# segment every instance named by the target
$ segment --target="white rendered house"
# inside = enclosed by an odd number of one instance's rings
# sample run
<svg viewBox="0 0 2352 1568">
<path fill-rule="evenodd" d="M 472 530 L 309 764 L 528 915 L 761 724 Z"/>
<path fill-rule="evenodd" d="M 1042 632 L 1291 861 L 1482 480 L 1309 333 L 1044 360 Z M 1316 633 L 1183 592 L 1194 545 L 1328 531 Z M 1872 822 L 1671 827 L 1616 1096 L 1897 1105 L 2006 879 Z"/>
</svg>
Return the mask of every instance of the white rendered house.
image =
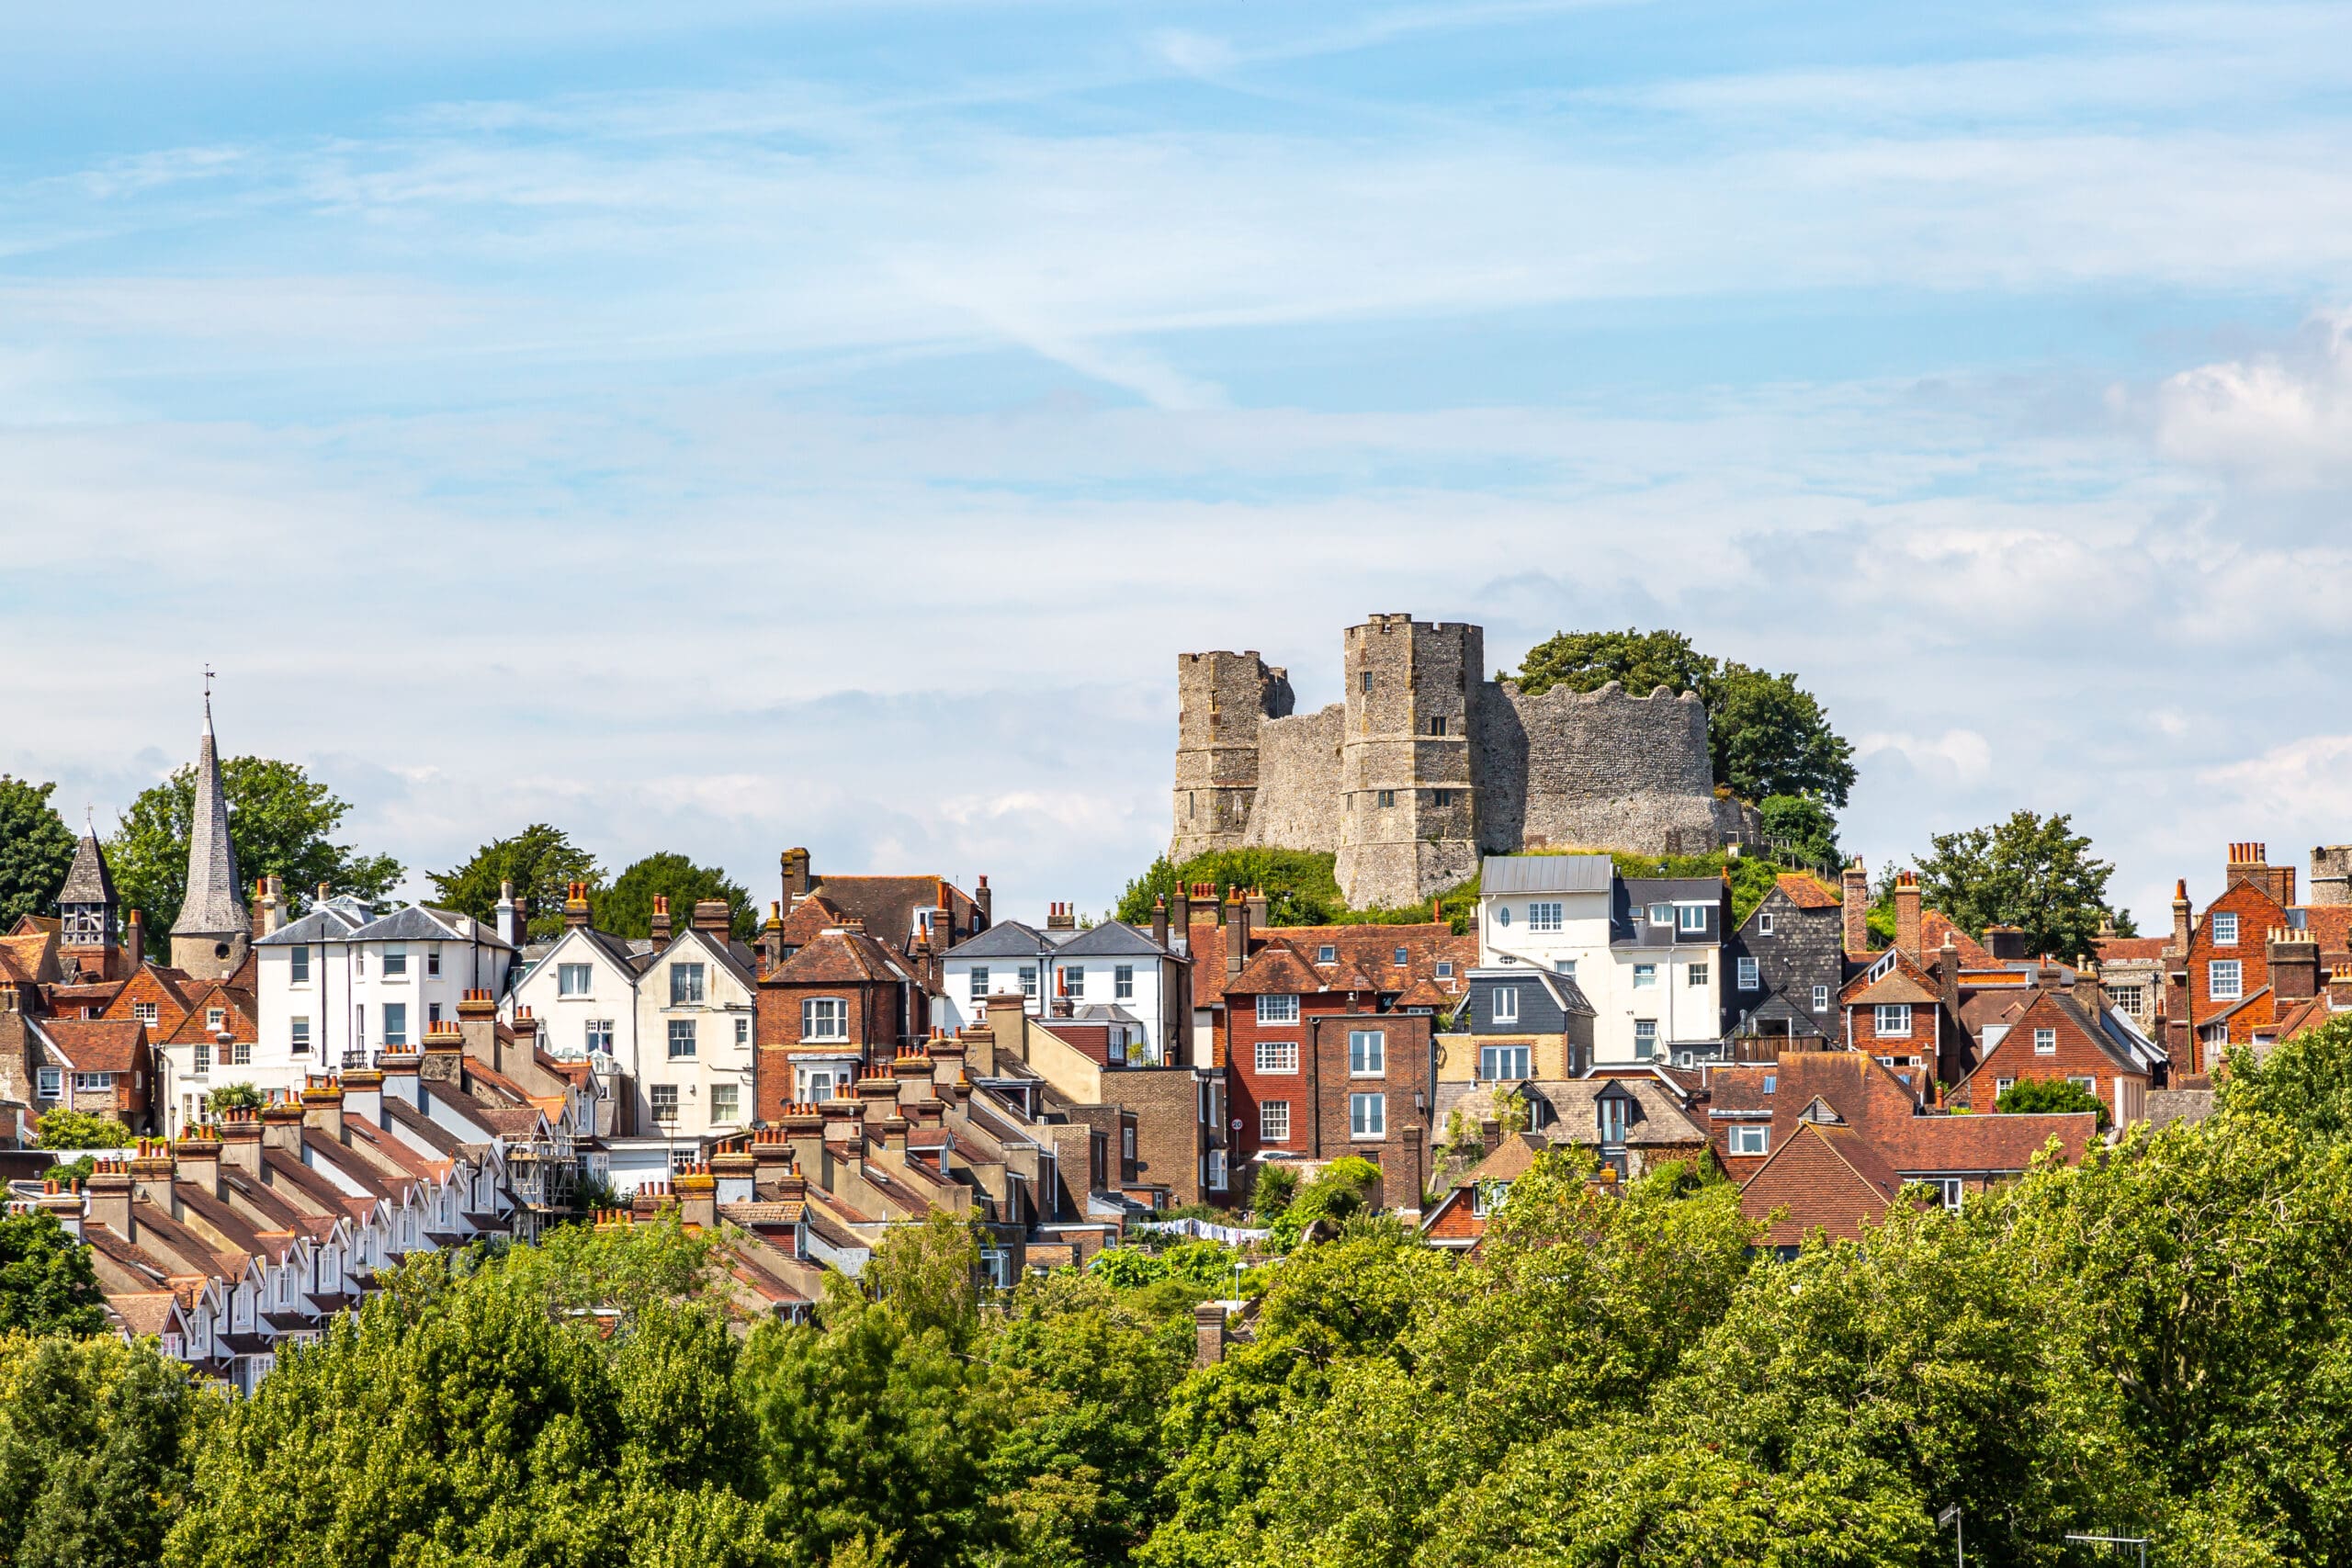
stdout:
<svg viewBox="0 0 2352 1568">
<path fill-rule="evenodd" d="M 1113 1062 L 1126 1065 L 1161 1065 L 1181 1055 L 1186 1034 L 1188 960 L 1154 942 L 1148 932 L 1120 921 L 1108 920 L 1084 930 L 1053 924 L 1041 931 L 1018 921 L 1000 922 L 950 951 L 942 961 L 942 993 L 933 1003 L 933 1021 L 951 1032 L 980 1021 L 988 996 L 1019 993 L 1032 1016 L 1065 1016 L 1076 1021 L 1107 1026 Z"/>
<path fill-rule="evenodd" d="M 302 1074 L 370 1066 L 380 1052 L 415 1050 L 431 1023 L 457 1018 L 458 1003 L 469 990 L 502 991 L 516 953 L 512 942 L 485 923 L 455 912 L 414 904 L 379 917 L 362 900 L 338 896 L 254 943 L 258 1039 L 253 1063 L 255 1087 L 299 1087 Z"/>
<path fill-rule="evenodd" d="M 718 931 L 690 928 L 676 934 L 649 963 L 636 984 L 635 1062 L 623 1064 L 634 1092 L 632 1133 L 689 1144 L 745 1131 L 754 1115 L 756 989 L 750 950 L 731 942 L 722 925 Z"/>
</svg>

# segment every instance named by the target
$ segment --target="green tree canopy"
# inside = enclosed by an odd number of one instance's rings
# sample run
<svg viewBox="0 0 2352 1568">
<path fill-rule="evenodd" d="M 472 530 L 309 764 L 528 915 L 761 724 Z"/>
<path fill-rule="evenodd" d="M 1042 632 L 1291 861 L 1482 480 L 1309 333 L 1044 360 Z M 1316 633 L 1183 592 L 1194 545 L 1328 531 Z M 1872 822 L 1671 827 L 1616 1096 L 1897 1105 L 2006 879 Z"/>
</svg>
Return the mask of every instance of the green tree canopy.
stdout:
<svg viewBox="0 0 2352 1568">
<path fill-rule="evenodd" d="M 387 855 L 363 855 L 333 839 L 350 806 L 297 764 L 247 755 L 221 762 L 221 780 L 240 874 L 249 881 L 270 874 L 282 876 L 290 913 L 307 908 L 318 883 L 332 883 L 334 891 L 373 899 L 384 897 L 403 874 L 401 863 Z M 117 891 L 126 907 L 141 910 L 153 951 L 162 952 L 183 901 L 197 770 L 191 763 L 136 796 L 106 847 Z"/>
<path fill-rule="evenodd" d="M 2096 1093 L 2081 1085 L 2064 1078 L 2030 1078 L 2019 1080 L 1999 1094 L 1995 1109 L 2002 1113 L 2066 1113 L 2095 1112 L 2100 1128 L 2108 1126 L 2110 1117 L 2107 1105 Z"/>
<path fill-rule="evenodd" d="M 0 935 L 27 915 L 49 913 L 71 865 L 77 841 L 50 801 L 56 786 L 52 782 L 37 784 L 0 773 Z"/>
<path fill-rule="evenodd" d="M 2104 922 L 2112 918 L 2121 934 L 2133 934 L 2130 912 L 2112 908 L 2104 899 L 2113 865 L 2090 854 L 2091 840 L 2072 831 L 2070 815 L 2041 816 L 2021 808 L 1999 824 L 1933 836 L 1930 853 L 1915 863 L 1924 901 L 1975 937 L 1990 925 L 2012 925 L 2023 930 L 2028 952 L 2069 959 L 2090 953 Z"/>
<path fill-rule="evenodd" d="M 592 853 L 573 844 L 562 829 L 538 822 L 508 838 L 498 839 L 480 847 L 469 861 L 447 872 L 430 874 L 440 904 L 486 922 L 494 920 L 503 885 L 511 880 L 525 909 L 527 936 L 546 940 L 560 932 L 569 885 L 576 880 L 590 884 L 592 906 L 602 891 L 601 873 Z"/>
<path fill-rule="evenodd" d="M 1775 674 L 1698 652 L 1681 633 L 1665 630 L 1645 633 L 1630 628 L 1623 632 L 1561 633 L 1530 650 L 1517 677 L 1521 691 L 1533 695 L 1558 684 L 1585 693 L 1615 680 L 1634 694 L 1645 695 L 1658 686 L 1697 693 L 1707 710 L 1713 778 L 1745 799 L 1758 802 L 1774 795 L 1806 795 L 1843 807 L 1856 775 L 1850 745 L 1833 730 L 1818 700 L 1797 685 L 1793 674 Z"/>
<path fill-rule="evenodd" d="M 108 1334 L 82 1338 L 0 1335 L 0 1568 L 66 1568 L 70 1565 L 130 1565 L 160 1562 L 168 1531 L 188 1503 L 190 1455 L 219 1405 L 193 1387 L 186 1370 L 147 1343 L 129 1344 Z"/>
<path fill-rule="evenodd" d="M 729 880 L 721 869 L 698 865 L 684 854 L 659 852 L 633 863 L 622 872 L 597 905 L 598 929 L 627 938 L 645 938 L 650 935 L 654 897 L 667 897 L 674 931 L 690 923 L 695 904 L 707 900 L 724 900 L 730 908 L 730 929 L 736 937 L 748 940 L 758 928 L 748 889 Z"/>
<path fill-rule="evenodd" d="M 87 1252 L 65 1229 L 55 1214 L 34 1209 L 20 1214 L 0 1215 L 0 1334 L 95 1334 L 104 1326 L 103 1301 Z"/>
<path fill-rule="evenodd" d="M 1767 840 L 1781 841 L 1790 853 L 1805 863 L 1825 868 L 1842 867 L 1845 858 L 1838 841 L 1838 826 L 1836 818 L 1817 798 L 1805 795 L 1774 795 L 1758 804 L 1762 828 Z"/>
</svg>

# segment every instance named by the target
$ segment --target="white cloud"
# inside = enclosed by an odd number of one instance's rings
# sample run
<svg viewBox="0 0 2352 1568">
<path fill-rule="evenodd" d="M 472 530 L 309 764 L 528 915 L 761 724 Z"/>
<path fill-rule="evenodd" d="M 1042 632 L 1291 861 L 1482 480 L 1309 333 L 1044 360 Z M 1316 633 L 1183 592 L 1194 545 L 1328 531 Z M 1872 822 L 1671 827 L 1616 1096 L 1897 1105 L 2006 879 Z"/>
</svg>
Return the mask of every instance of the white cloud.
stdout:
<svg viewBox="0 0 2352 1568">
<path fill-rule="evenodd" d="M 1873 732 L 1861 736 L 1855 743 L 1856 758 L 1865 761 L 1881 753 L 1894 752 L 1910 761 L 1914 767 L 1945 773 L 1954 781 L 1963 784 L 1980 782 L 1991 772 L 1992 749 L 1984 735 L 1972 729 L 1951 728 L 1928 737 L 1902 732 Z"/>
<path fill-rule="evenodd" d="M 2210 364 L 2173 375 L 2161 384 L 2155 395 L 2154 431 L 2159 448 L 2176 460 L 2221 469 L 2260 485 L 2306 489 L 2352 477 L 2352 311 L 2334 310 L 2315 317 L 2293 349 Z"/>
</svg>

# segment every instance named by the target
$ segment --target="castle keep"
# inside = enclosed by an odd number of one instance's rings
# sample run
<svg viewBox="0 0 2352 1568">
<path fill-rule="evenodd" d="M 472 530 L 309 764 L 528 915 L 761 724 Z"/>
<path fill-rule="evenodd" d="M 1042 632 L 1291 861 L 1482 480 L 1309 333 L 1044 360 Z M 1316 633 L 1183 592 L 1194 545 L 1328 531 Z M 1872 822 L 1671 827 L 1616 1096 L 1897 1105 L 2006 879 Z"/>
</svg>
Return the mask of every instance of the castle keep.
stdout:
<svg viewBox="0 0 2352 1568">
<path fill-rule="evenodd" d="M 1377 615 L 1345 631 L 1343 701 L 1298 715 L 1286 671 L 1264 664 L 1257 651 L 1182 653 L 1178 661 L 1180 707 L 1171 861 L 1242 846 L 1336 852 L 1338 882 L 1352 908 L 1409 904 L 1474 875 L 1481 855 L 1554 847 L 1611 847 L 1644 852 L 1702 852 L 1754 837 L 1748 813 L 1713 792 L 1704 709 L 1694 694 L 1631 695 L 1614 682 L 1586 694 L 1557 688 L 1528 697 L 1511 682 L 1485 681 L 1482 627 L 1416 621 L 1400 614 Z"/>
</svg>

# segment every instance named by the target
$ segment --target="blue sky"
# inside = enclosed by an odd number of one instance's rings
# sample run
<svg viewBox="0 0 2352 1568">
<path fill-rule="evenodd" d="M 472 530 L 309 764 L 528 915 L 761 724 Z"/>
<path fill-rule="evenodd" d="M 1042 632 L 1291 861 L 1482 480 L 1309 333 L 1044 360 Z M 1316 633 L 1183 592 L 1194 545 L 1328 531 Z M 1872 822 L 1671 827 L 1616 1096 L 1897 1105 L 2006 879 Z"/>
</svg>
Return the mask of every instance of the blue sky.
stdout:
<svg viewBox="0 0 2352 1568">
<path fill-rule="evenodd" d="M 16 19 L 0 66 L 0 761 L 107 814 L 192 748 L 198 668 L 218 665 L 224 743 L 305 761 L 356 803 L 353 836 L 426 870 L 535 818 L 562 822 L 615 868 L 657 847 L 722 862 L 764 898 L 786 844 L 832 868 L 988 873 L 1015 913 L 1060 897 L 1100 909 L 1165 838 L 1176 652 L 1250 647 L 1290 667 L 1305 705 L 1334 698 L 1340 628 L 1375 609 L 1481 621 L 1498 665 L 1557 628 L 1672 625 L 1712 651 L 1799 672 L 1864 753 L 1848 837 L 1876 863 L 2020 806 L 2075 813 L 2147 926 L 2179 876 L 2210 894 L 2227 840 L 2266 839 L 2278 856 L 2348 837 L 2345 491 L 2352 475 L 2351 13 L 2340 6 L 867 5 L 82 8 Z"/>
</svg>

